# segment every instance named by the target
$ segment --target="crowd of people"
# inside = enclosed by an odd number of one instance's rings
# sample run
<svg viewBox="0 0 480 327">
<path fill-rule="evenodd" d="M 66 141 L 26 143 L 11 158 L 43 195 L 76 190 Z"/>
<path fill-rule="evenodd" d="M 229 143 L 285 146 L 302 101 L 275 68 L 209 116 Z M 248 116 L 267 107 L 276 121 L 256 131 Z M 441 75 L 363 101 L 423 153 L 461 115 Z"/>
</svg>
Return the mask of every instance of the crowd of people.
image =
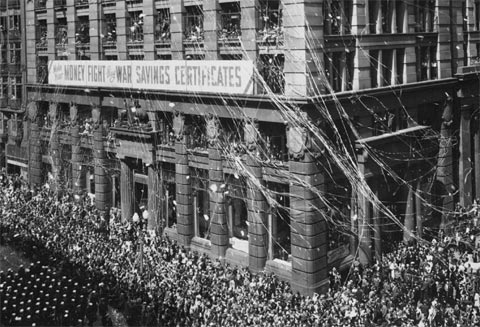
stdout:
<svg viewBox="0 0 480 327">
<path fill-rule="evenodd" d="M 398 248 L 370 266 L 353 265 L 347 276 L 341 276 L 334 268 L 330 273 L 330 287 L 327 293 L 307 297 L 294 292 L 287 283 L 268 273 L 253 274 L 246 268 L 235 267 L 187 250 L 164 236 L 142 232 L 140 224 L 120 221 L 118 214 L 103 216 L 91 204 L 66 193 L 59 195 L 47 187 L 30 189 L 19 179 L 1 175 L 0 179 L 1 241 L 27 254 L 35 264 L 28 272 L 0 272 L 0 288 L 3 295 L 14 291 L 16 284 L 21 289 L 23 285 L 39 278 L 55 290 L 37 289 L 35 304 L 24 302 L 13 306 L 2 303 L 1 320 L 17 318 L 30 307 L 30 311 L 38 309 L 39 315 L 31 314 L 28 322 L 45 325 L 77 325 L 92 324 L 95 318 L 92 312 L 99 310 L 100 304 L 112 306 L 124 314 L 130 326 L 476 326 L 480 324 L 480 274 L 470 263 L 473 250 L 445 236 L 428 243 L 420 240 L 410 245 L 399 244 Z M 66 304 L 50 307 L 46 304 L 52 296 L 61 302 L 63 293 L 77 301 L 67 309 L 68 319 L 59 322 L 58 317 L 64 317 Z M 42 305 L 52 312 L 46 316 L 40 314 L 44 309 Z M 15 282 L 7 283 L 6 278 L 15 278 Z M 75 291 L 77 297 L 68 295 Z M 57 317 L 53 322 L 47 317 Z"/>
</svg>

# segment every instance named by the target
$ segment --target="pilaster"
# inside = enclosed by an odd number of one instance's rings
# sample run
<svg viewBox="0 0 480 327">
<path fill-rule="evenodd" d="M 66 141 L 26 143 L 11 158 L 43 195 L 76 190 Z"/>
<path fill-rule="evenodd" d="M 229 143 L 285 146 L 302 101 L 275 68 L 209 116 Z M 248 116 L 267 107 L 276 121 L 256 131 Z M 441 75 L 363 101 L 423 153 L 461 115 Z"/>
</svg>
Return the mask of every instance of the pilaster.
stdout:
<svg viewBox="0 0 480 327">
<path fill-rule="evenodd" d="M 290 184 L 290 212 L 291 224 L 292 288 L 304 294 L 322 293 L 328 289 L 328 271 L 327 252 L 328 236 L 325 216 L 324 203 L 320 196 L 324 194 L 325 189 L 324 176 L 317 165 L 317 160 L 312 154 L 318 154 L 317 149 L 308 148 L 307 144 L 312 142 L 307 139 L 311 137 L 305 128 L 297 127 L 289 127 L 287 134 L 287 140 L 290 158 L 289 165 L 289 171 L 291 175 Z"/>
<path fill-rule="evenodd" d="M 101 60 L 103 51 L 102 46 L 102 40 L 100 36 L 102 29 L 102 10 L 101 5 L 102 7 L 101 1 L 95 2 L 90 1 L 89 6 L 89 25 L 90 31 L 89 29 L 90 41 L 90 56 L 91 60 Z"/>
<path fill-rule="evenodd" d="M 363 264 L 368 264 L 372 262 L 372 250 L 371 225 L 371 217 L 370 202 L 363 188 L 368 186 L 366 180 L 363 180 L 363 185 L 356 187 L 355 191 L 357 199 L 357 215 L 358 227 L 359 249 L 358 257 L 360 262 Z M 367 160 L 368 156 L 362 148 L 357 155 L 357 161 L 359 174 L 363 177 L 365 177 Z"/>
<path fill-rule="evenodd" d="M 75 194 L 82 194 L 86 189 L 86 171 L 82 166 L 83 158 L 81 150 L 81 140 L 78 122 L 78 112 L 76 104 L 70 104 L 70 135 L 72 151 L 71 153 L 72 167 L 72 180 L 73 190 Z"/>
<path fill-rule="evenodd" d="M 354 60 L 353 83 L 352 90 L 358 90 L 371 88 L 370 67 L 370 59 L 367 52 L 361 48 L 358 39 L 356 39 L 357 45 Z M 367 0 L 353 0 L 352 30 L 352 35 L 361 35 L 367 27 L 368 17 L 368 9 L 366 4 Z"/>
<path fill-rule="evenodd" d="M 144 30 L 144 56 L 145 60 L 154 60 L 156 55 L 155 44 L 154 45 L 155 39 L 155 29 L 156 15 L 155 0 L 143 0 L 144 27 L 143 32 Z"/>
<path fill-rule="evenodd" d="M 184 33 L 183 18 L 185 13 L 184 0 L 176 0 L 178 1 L 173 1 L 170 8 L 171 12 L 171 23 L 170 27 L 171 37 L 171 42 L 172 60 L 180 60 L 184 59 L 184 49 L 183 45 Z"/>
<path fill-rule="evenodd" d="M 95 179 L 95 204 L 97 209 L 104 212 L 108 210 L 111 204 L 111 188 L 108 173 L 106 154 L 104 148 L 104 130 L 101 117 L 101 108 L 96 105 L 92 108 L 93 130 L 94 171 Z"/>
<path fill-rule="evenodd" d="M 134 177 L 133 170 L 128 163 L 126 158 L 122 158 L 120 162 L 120 183 L 121 201 L 122 221 L 129 221 L 132 219 L 134 212 L 134 200 L 135 202 L 134 193 Z"/>
<path fill-rule="evenodd" d="M 246 59 L 251 61 L 256 62 L 258 53 L 257 52 L 257 41 L 256 43 L 258 25 L 257 14 L 257 10 L 260 6 L 259 4 L 259 0 L 240 0 L 241 12 L 241 19 L 242 39 L 242 43 L 244 51 L 245 51 Z"/>
<path fill-rule="evenodd" d="M 306 96 L 317 94 L 317 88 L 321 86 L 320 75 L 317 65 L 319 60 L 323 60 L 323 25 L 322 2 L 311 0 L 283 0 L 283 20 L 285 39 L 285 55 L 284 76 L 285 74 L 285 96 Z M 311 81 L 315 81 L 313 85 Z"/>
<path fill-rule="evenodd" d="M 148 168 L 148 210 L 149 214 L 148 223 L 148 230 L 156 230 L 161 227 L 159 223 L 161 211 L 161 200 L 163 197 L 163 188 L 159 177 L 159 173 L 158 168 L 151 164 Z"/>
<path fill-rule="evenodd" d="M 127 8 L 126 1 L 116 1 L 116 33 L 117 41 L 116 43 L 118 55 L 118 60 L 128 60 L 127 41 L 127 18 L 129 15 Z"/>
<path fill-rule="evenodd" d="M 225 190 L 221 185 L 225 185 L 223 170 L 222 154 L 218 137 L 221 131 L 219 125 L 218 118 L 211 115 L 206 119 L 207 136 L 208 142 L 209 180 L 209 193 L 211 217 L 211 233 L 210 237 L 212 254 L 219 257 L 225 257 L 226 251 L 229 244 L 229 237 L 225 205 L 225 198 L 224 194 Z"/>
<path fill-rule="evenodd" d="M 255 272 L 262 271 L 265 267 L 267 259 L 267 251 L 268 243 L 267 237 L 272 237 L 272 235 L 267 235 L 267 205 L 265 197 L 259 186 L 264 186 L 263 174 L 261 165 L 257 156 L 258 137 L 259 133 L 257 124 L 253 122 L 246 122 L 244 129 L 245 141 L 247 148 L 247 153 L 245 156 L 245 163 L 246 169 L 250 178 L 247 178 L 246 184 L 247 194 L 247 214 L 248 224 L 249 246 L 249 269 Z"/>
<path fill-rule="evenodd" d="M 175 168 L 177 215 L 177 230 L 179 241 L 183 246 L 189 246 L 194 233 L 193 208 L 192 188 L 190 180 L 190 172 L 186 144 L 186 137 L 184 128 L 185 118 L 183 114 L 176 113 L 174 117 L 173 126 L 176 141 L 175 142 L 175 155 L 176 159 Z"/>
<path fill-rule="evenodd" d="M 38 107 L 36 102 L 33 101 L 28 104 L 27 109 L 28 120 L 30 121 L 30 127 L 31 129 L 29 141 L 29 181 L 30 185 L 40 185 L 42 182 L 42 156 L 40 142 L 41 144 L 40 135 L 40 130 L 39 125 L 40 121 L 38 113 Z"/>
<path fill-rule="evenodd" d="M 460 125 L 459 158 L 459 201 L 461 205 L 467 208 L 472 204 L 472 171 L 471 142 L 470 124 L 471 120 L 471 105 L 461 105 Z"/>
<path fill-rule="evenodd" d="M 205 41 L 204 43 L 206 55 L 206 60 L 217 60 L 219 56 L 218 55 L 218 32 L 220 28 L 220 6 L 218 1 L 203 1 L 204 19 L 204 25 Z"/>
</svg>

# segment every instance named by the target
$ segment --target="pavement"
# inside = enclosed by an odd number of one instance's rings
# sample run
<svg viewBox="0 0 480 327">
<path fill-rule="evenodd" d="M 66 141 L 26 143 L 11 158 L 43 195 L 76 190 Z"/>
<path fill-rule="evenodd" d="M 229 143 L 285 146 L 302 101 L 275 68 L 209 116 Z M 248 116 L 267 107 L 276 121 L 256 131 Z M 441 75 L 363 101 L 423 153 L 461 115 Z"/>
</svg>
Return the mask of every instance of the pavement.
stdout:
<svg viewBox="0 0 480 327">
<path fill-rule="evenodd" d="M 22 264 L 25 268 L 29 266 L 31 262 L 21 253 L 15 250 L 8 246 L 0 245 L 0 270 L 6 271 L 9 269 L 16 271 Z M 125 317 L 119 312 L 110 306 L 108 309 L 114 327 L 128 327 Z M 101 322 L 101 318 L 98 314 L 97 321 L 93 324 L 98 327 L 102 326 Z M 0 322 L 0 327 L 3 325 Z"/>
</svg>

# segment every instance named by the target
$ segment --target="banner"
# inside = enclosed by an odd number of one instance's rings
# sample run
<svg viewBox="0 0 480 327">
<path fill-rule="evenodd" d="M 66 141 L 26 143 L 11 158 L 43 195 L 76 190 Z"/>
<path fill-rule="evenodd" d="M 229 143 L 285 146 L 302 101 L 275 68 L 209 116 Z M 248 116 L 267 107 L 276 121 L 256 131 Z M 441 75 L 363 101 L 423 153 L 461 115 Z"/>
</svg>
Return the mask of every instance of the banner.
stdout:
<svg viewBox="0 0 480 327">
<path fill-rule="evenodd" d="M 201 92 L 231 94 L 253 94 L 253 61 L 218 60 L 206 61 L 201 60 L 135 61 L 65 61 L 49 61 L 49 85 L 92 87 L 110 87 L 134 89 L 192 92 Z"/>
</svg>

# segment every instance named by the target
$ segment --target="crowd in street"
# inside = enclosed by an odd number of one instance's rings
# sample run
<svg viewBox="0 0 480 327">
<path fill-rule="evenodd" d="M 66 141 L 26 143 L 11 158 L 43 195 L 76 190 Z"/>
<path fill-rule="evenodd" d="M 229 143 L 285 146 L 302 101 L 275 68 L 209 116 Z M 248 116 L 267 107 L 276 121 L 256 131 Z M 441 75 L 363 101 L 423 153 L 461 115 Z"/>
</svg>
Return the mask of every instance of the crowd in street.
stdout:
<svg viewBox="0 0 480 327">
<path fill-rule="evenodd" d="M 103 325 L 110 325 L 105 309 L 106 304 L 124 313 L 130 326 L 480 326 L 480 271 L 475 269 L 472 260 L 473 248 L 459 246 L 459 242 L 444 236 L 427 243 L 422 241 L 408 245 L 399 244 L 398 248 L 370 266 L 353 265 L 347 276 L 341 276 L 334 268 L 330 273 L 330 287 L 327 293 L 308 297 L 295 293 L 287 283 L 268 273 L 253 274 L 245 268 L 234 267 L 203 255 L 189 251 L 164 236 L 141 232 L 140 226 L 131 222 L 121 222 L 116 212 L 103 217 L 88 200 L 84 202 L 67 193 L 58 196 L 47 187 L 30 189 L 18 178 L 0 175 L 0 226 L 2 242 L 29 255 L 34 264 L 24 271 L 0 273 L 0 287 L 2 298 L 1 324 L 14 325 L 28 313 L 30 326 L 93 325 L 99 312 Z M 24 301 L 30 292 L 34 292 L 35 304 Z"/>
</svg>

